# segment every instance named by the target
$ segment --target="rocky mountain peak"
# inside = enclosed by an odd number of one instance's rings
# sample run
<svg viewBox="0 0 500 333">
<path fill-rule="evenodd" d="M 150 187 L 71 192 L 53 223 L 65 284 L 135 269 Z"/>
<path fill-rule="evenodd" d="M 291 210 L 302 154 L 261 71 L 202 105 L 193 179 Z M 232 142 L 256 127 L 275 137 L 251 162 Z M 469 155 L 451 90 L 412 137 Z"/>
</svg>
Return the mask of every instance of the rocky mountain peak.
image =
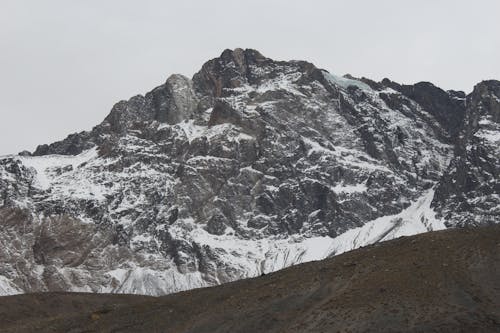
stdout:
<svg viewBox="0 0 500 333">
<path fill-rule="evenodd" d="M 470 110 L 477 113 L 481 115 L 489 116 L 491 121 L 498 123 L 500 122 L 500 81 L 494 80 L 487 80 L 479 83 L 475 86 L 472 92 L 469 97 L 471 105 Z"/>
<path fill-rule="evenodd" d="M 499 172 L 498 84 L 492 81 L 479 84 L 471 95 L 446 91 L 426 82 L 410 85 L 331 74 L 305 61 L 274 61 L 253 50 L 234 49 L 206 62 L 192 80 L 176 74 L 148 93 L 117 103 L 103 122 L 90 131 L 72 134 L 62 141 L 38 147 L 33 156 L 9 156 L 0 160 L 0 248 L 16 247 L 6 254 L 0 253 L 0 289 L 29 291 L 59 288 L 66 290 L 159 294 L 221 283 L 272 271 L 304 261 L 314 260 L 385 239 L 458 225 L 493 223 L 500 216 Z"/>
<path fill-rule="evenodd" d="M 219 59 L 227 64 L 227 63 L 234 62 L 241 70 L 249 64 L 254 64 L 265 61 L 270 59 L 262 55 L 259 51 L 252 49 L 245 49 L 237 48 L 233 50 L 229 49 L 225 49 L 220 56 Z"/>
<path fill-rule="evenodd" d="M 113 132 L 119 133 L 123 133 L 137 122 L 146 122 L 157 121 L 161 123 L 175 124 L 190 117 L 197 107 L 198 99 L 194 92 L 191 80 L 184 76 L 179 74 L 174 74 L 169 77 L 165 84 L 157 87 L 144 96 L 140 95 L 135 96 L 127 101 L 121 101 L 114 106 L 109 115 L 105 118 L 104 123 L 108 123 Z"/>
<path fill-rule="evenodd" d="M 227 97 L 231 94 L 231 90 L 242 88 L 247 85 L 260 85 L 266 81 L 274 79 L 284 74 L 295 72 L 306 74 L 310 79 L 317 79 L 322 80 L 321 71 L 312 64 L 305 61 L 276 61 L 266 57 L 256 50 L 250 49 L 238 49 L 232 50 L 226 49 L 220 56 L 205 63 L 200 71 L 193 76 L 193 80 L 196 91 L 201 94 L 211 96 L 216 98 Z"/>
<path fill-rule="evenodd" d="M 223 97 L 223 88 L 235 88 L 240 87 L 245 84 L 250 83 L 255 79 L 255 72 L 252 76 L 250 68 L 252 65 L 257 67 L 273 61 L 265 57 L 257 51 L 252 49 L 242 49 L 238 48 L 234 50 L 227 49 L 217 58 L 210 60 L 203 65 L 200 71 L 193 76 L 193 80 L 195 85 L 196 90 L 203 94 L 208 94 L 214 97 Z"/>
</svg>

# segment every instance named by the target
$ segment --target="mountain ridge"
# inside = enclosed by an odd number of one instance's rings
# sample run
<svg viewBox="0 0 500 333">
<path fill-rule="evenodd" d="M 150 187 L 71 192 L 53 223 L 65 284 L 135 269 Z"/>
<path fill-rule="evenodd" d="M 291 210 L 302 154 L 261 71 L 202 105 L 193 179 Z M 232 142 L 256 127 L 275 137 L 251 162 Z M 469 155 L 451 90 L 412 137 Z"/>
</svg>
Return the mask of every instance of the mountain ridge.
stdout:
<svg viewBox="0 0 500 333">
<path fill-rule="evenodd" d="M 53 290 L 134 293 L 155 295 L 228 282 L 257 275 L 395 237 L 444 228 L 498 223 L 500 212 L 499 155 L 500 81 L 486 81 L 477 85 L 469 95 L 445 91 L 427 83 L 405 86 L 387 80 L 377 83 L 369 80 L 335 76 L 304 61 L 274 61 L 253 50 L 225 50 L 220 57 L 208 61 L 191 79 L 176 74 L 150 92 L 115 104 L 108 116 L 90 131 L 72 134 L 63 140 L 38 147 L 32 155 L 9 156 L 0 158 L 0 222 L 5 229 L 0 233 L 0 261 L 4 264 L 0 272 L 0 290 L 7 293 Z"/>
<path fill-rule="evenodd" d="M 460 100 L 466 97 L 465 92 L 452 90 L 445 91 L 428 81 L 421 81 L 414 84 L 400 84 L 385 78 L 378 82 L 369 79 L 364 77 L 360 78 L 356 78 L 347 73 L 344 77 L 352 80 L 364 82 L 374 88 L 380 89 L 385 86 L 401 92 L 410 98 L 415 95 L 411 91 L 418 91 L 417 87 L 422 87 L 436 91 L 443 96 L 449 93 Z M 249 58 L 251 62 L 257 60 L 262 62 L 274 60 L 264 57 L 259 51 L 252 49 L 225 49 L 222 53 L 220 57 L 209 60 L 203 65 L 201 70 L 194 74 L 191 80 L 206 81 L 218 80 L 214 78 L 201 78 L 207 67 L 213 66 L 218 60 L 239 59 L 242 67 L 241 71 L 246 72 L 244 59 Z M 112 115 L 114 110 L 118 109 L 124 104 L 129 102 L 133 104 L 135 100 L 146 98 L 147 95 L 163 89 L 165 87 L 170 88 L 169 81 L 173 81 L 177 78 L 184 81 L 190 80 L 182 74 L 171 74 L 165 83 L 156 87 L 151 91 L 144 95 L 138 94 L 128 100 L 121 100 L 114 105 L 110 113 L 105 118 L 103 123 L 107 121 L 113 124 Z M 35 156 L 45 155 L 52 153 L 75 155 L 75 150 L 50 150 L 49 145 L 44 144 L 37 147 L 32 154 Z M 292 60 L 289 62 L 295 62 L 311 68 L 314 77 L 320 81 L 324 80 L 323 76 L 319 73 L 328 71 L 316 67 L 311 63 L 301 60 Z M 72 141 L 75 135 L 92 132 L 93 130 L 74 133 L 63 139 L 53 143 L 60 143 L 66 141 Z M 496 80 L 483 80 L 475 85 L 485 84 L 499 82 Z M 212 92 L 215 97 L 221 97 L 222 91 L 218 93 Z M 198 86 L 209 85 L 211 83 L 202 82 Z M 456 108 L 462 108 L 457 100 Z M 154 119 L 164 123 L 166 119 Z M 288 61 L 275 61 L 278 63 L 285 63 Z M 463 116 L 459 116 L 459 121 L 463 119 Z M 441 119 L 441 123 L 445 123 L 445 119 Z M 205 88 L 206 89 L 215 89 L 215 87 Z M 230 84 L 229 80 L 223 84 Z M 455 118 L 454 123 L 458 122 Z M 436 108 L 430 108 L 431 111 Z M 80 153 L 81 149 L 76 152 Z M 222 89 L 219 85 L 218 89 Z M 178 118 L 176 122 L 180 122 Z"/>
</svg>

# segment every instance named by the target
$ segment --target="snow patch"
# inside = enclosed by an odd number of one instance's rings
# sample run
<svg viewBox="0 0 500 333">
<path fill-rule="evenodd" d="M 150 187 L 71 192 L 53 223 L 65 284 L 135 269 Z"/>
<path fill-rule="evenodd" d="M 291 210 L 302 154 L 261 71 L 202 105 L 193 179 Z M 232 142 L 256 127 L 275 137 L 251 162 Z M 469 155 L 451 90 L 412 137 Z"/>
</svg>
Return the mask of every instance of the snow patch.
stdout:
<svg viewBox="0 0 500 333">
<path fill-rule="evenodd" d="M 436 219 L 434 210 L 430 207 L 434 194 L 434 189 L 428 191 L 403 211 L 394 215 L 381 217 L 367 223 L 361 227 L 349 230 L 335 238 L 330 249 L 332 254 L 338 254 L 355 249 L 359 247 L 404 236 L 408 236 L 431 231 L 447 229 L 442 220 Z"/>
<path fill-rule="evenodd" d="M 202 136 L 206 131 L 208 127 L 204 126 L 195 125 L 193 120 L 186 120 L 184 121 L 174 125 L 182 129 L 187 137 L 190 143 L 195 139 Z"/>
<path fill-rule="evenodd" d="M 97 146 L 74 156 L 60 155 L 32 156 L 18 156 L 17 159 L 26 167 L 34 169 L 36 173 L 36 181 L 35 185 L 41 189 L 45 190 L 50 188 L 55 177 L 51 170 L 53 168 L 71 166 L 74 170 L 81 164 L 98 157 Z"/>
<path fill-rule="evenodd" d="M 1 275 L 0 276 L 0 296 L 10 295 L 14 295 L 23 293 L 24 292 L 12 284 L 10 280 L 5 277 Z"/>
<path fill-rule="evenodd" d="M 366 91 L 372 91 L 371 87 L 361 81 L 344 77 L 338 76 L 334 74 L 326 72 L 323 72 L 324 77 L 331 83 L 337 86 L 339 86 L 345 89 L 346 89 L 350 86 L 354 86 Z"/>
<path fill-rule="evenodd" d="M 358 183 L 360 184 L 353 185 L 349 185 L 339 184 L 330 188 L 336 193 L 347 193 L 345 194 L 359 193 L 366 192 L 367 188 L 366 183 Z"/>
<path fill-rule="evenodd" d="M 475 133 L 475 136 L 486 140 L 493 143 L 496 143 L 500 141 L 500 131 L 495 131 L 483 129 L 482 129 Z"/>
</svg>

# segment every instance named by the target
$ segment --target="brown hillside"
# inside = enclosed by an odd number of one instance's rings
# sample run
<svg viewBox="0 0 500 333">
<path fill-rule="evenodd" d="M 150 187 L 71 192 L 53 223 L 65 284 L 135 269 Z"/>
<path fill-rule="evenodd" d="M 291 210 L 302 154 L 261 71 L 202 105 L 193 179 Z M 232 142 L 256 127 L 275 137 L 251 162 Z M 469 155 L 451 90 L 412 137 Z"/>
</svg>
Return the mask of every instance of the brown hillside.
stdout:
<svg viewBox="0 0 500 333">
<path fill-rule="evenodd" d="M 157 298 L 134 296 L 48 293 L 4 297 L 0 298 L 0 326 L 3 332 L 254 332 L 435 332 L 500 332 L 500 225 L 480 228 L 440 231 L 402 238 L 353 251 L 326 260 L 299 265 L 268 275 L 211 288 L 200 289 Z"/>
</svg>

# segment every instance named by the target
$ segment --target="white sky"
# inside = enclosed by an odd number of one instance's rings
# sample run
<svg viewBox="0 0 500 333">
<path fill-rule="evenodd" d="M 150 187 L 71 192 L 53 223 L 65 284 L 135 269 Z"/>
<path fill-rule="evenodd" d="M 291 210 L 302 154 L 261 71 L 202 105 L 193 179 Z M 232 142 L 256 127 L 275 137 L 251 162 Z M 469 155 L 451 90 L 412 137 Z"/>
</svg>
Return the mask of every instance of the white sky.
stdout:
<svg viewBox="0 0 500 333">
<path fill-rule="evenodd" d="M 219 55 L 226 48 L 255 48 L 266 56 L 281 60 L 302 59 L 337 74 L 350 74 L 380 80 L 385 77 L 403 83 L 430 81 L 443 88 L 470 91 L 475 83 L 485 79 L 500 79 L 500 0 L 421 0 L 309 1 L 277 0 L 180 0 L 174 1 L 134 0 L 0 0 L 0 154 L 15 153 L 25 149 L 32 151 L 38 144 L 54 142 L 73 132 L 88 129 L 102 121 L 115 102 L 149 90 L 165 81 L 171 73 L 181 73 L 191 77 L 204 62 Z"/>
</svg>

